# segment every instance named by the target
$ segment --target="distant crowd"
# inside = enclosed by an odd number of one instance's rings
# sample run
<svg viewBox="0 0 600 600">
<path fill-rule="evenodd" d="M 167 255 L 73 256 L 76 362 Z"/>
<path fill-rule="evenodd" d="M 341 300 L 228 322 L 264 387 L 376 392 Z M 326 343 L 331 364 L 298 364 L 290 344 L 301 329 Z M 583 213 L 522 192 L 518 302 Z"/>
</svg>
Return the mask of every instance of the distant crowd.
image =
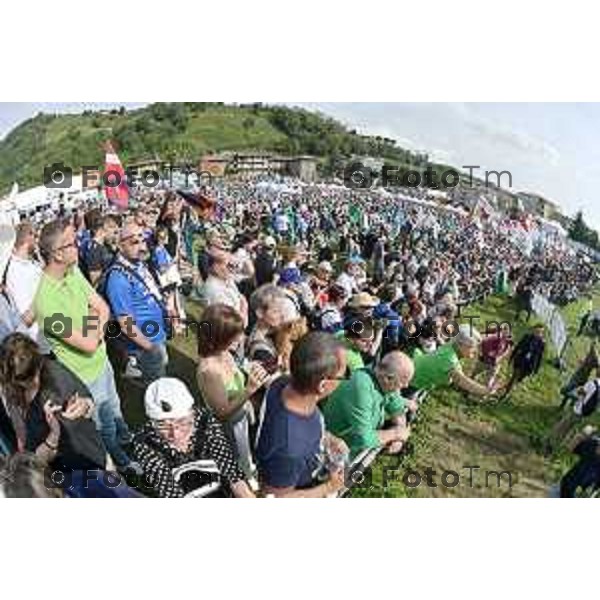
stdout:
<svg viewBox="0 0 600 600">
<path fill-rule="evenodd" d="M 17 226 L 0 227 L 0 495 L 215 497 L 335 497 L 351 486 L 347 468 L 374 450 L 400 455 L 411 451 L 410 437 L 424 398 L 433 390 L 452 387 L 482 401 L 506 399 L 518 384 L 540 372 L 546 349 L 544 326 L 531 321 L 534 293 L 541 293 L 558 304 L 589 297 L 598 279 L 593 264 L 561 239 L 524 248 L 515 230 L 521 226 L 507 217 L 424 204 L 404 196 L 296 183 L 261 186 L 248 182 L 220 184 L 216 189 L 197 191 L 140 191 L 129 210 L 121 213 L 93 205 L 48 216 L 36 225 L 25 219 Z M 516 318 L 530 322 L 530 332 L 514 341 L 509 323 L 490 324 L 480 334 L 476 323 L 461 325 L 461 309 L 494 294 L 516 299 Z M 195 331 L 197 351 L 194 389 L 172 375 L 171 343 L 195 321 Z M 580 416 L 593 413 L 600 383 L 591 389 L 589 382 L 595 364 L 564 393 Z M 143 389 L 145 424 L 134 428 L 123 413 L 125 382 Z M 586 429 L 585 461 L 600 465 L 598 439 Z M 598 326 L 593 304 L 581 329 Z M 565 496 L 584 485 L 578 482 L 563 490 Z M 500 375 L 505 362 L 511 367 L 508 380 Z"/>
</svg>

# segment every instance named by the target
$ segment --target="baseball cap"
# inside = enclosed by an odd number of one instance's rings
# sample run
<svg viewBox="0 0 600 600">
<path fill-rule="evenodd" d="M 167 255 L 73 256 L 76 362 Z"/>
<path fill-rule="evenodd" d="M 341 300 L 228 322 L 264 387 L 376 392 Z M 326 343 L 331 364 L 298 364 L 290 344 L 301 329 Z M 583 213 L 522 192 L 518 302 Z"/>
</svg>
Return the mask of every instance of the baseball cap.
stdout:
<svg viewBox="0 0 600 600">
<path fill-rule="evenodd" d="M 190 415 L 195 402 L 187 387 L 182 381 L 172 378 L 162 378 L 152 383 L 147 389 L 144 402 L 146 414 L 149 419 L 158 421 L 172 419 L 179 419 Z"/>
<path fill-rule="evenodd" d="M 352 256 L 348 259 L 346 264 L 359 265 L 361 265 L 365 263 L 364 259 L 358 256 Z"/>
<path fill-rule="evenodd" d="M 300 270 L 297 268 L 285 268 L 280 274 L 279 278 L 279 282 L 281 285 L 294 284 L 298 284 L 302 282 L 302 278 Z"/>
</svg>

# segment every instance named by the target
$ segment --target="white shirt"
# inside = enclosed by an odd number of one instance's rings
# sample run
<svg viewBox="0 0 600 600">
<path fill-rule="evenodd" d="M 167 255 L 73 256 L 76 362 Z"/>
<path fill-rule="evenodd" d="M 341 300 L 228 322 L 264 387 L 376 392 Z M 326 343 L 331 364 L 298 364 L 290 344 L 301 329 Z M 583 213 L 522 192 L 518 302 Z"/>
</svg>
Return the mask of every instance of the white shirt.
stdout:
<svg viewBox="0 0 600 600">
<path fill-rule="evenodd" d="M 37 263 L 31 260 L 22 258 L 13 254 L 9 263 L 6 274 L 6 286 L 19 314 L 23 314 L 32 308 L 33 302 L 43 274 L 42 267 Z M 28 329 L 30 337 L 36 341 L 40 347 L 42 353 L 46 354 L 50 352 L 50 347 L 41 330 L 38 323 L 33 323 Z"/>
<path fill-rule="evenodd" d="M 345 272 L 344 272 L 336 279 L 336 284 L 340 286 L 344 289 L 346 293 L 346 297 L 350 298 L 358 289 L 357 283 L 354 277 Z"/>
<path fill-rule="evenodd" d="M 207 306 L 218 304 L 223 304 L 235 309 L 241 314 L 242 312 L 242 296 L 234 281 L 224 281 L 212 275 L 207 278 L 202 289 L 202 295 Z"/>
<path fill-rule="evenodd" d="M 0 343 L 7 337 L 12 334 L 17 332 L 29 335 L 27 329 L 21 321 L 19 315 L 14 307 L 3 294 L 0 294 Z"/>
<path fill-rule="evenodd" d="M 276 228 L 278 232 L 283 233 L 287 232 L 289 227 L 289 219 L 287 214 L 283 213 L 276 216 L 275 223 Z"/>
</svg>

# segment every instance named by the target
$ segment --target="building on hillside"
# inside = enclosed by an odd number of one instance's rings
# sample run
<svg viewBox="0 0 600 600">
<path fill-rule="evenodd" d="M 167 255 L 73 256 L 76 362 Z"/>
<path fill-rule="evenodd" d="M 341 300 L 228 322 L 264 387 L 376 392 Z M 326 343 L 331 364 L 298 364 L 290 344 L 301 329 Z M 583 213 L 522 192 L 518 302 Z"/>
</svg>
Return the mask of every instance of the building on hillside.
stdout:
<svg viewBox="0 0 600 600">
<path fill-rule="evenodd" d="M 561 214 L 561 210 L 557 203 L 549 200 L 538 194 L 526 192 L 520 192 L 517 195 L 521 208 L 526 212 L 548 219 L 554 219 Z"/>
<path fill-rule="evenodd" d="M 167 166 L 169 166 L 166 162 L 162 160 L 157 156 L 153 158 L 139 159 L 129 162 L 125 165 L 125 169 L 128 169 L 140 176 L 147 172 L 149 173 L 154 172 L 162 174 Z"/>
<path fill-rule="evenodd" d="M 307 182 L 317 181 L 317 162 L 315 158 L 308 156 L 295 156 L 291 157 L 277 156 L 267 153 L 223 153 L 218 155 L 207 155 L 202 158 L 199 165 L 199 171 L 218 177 L 224 177 L 230 175 L 242 178 L 253 177 L 264 175 L 276 175 L 296 177 Z"/>
</svg>

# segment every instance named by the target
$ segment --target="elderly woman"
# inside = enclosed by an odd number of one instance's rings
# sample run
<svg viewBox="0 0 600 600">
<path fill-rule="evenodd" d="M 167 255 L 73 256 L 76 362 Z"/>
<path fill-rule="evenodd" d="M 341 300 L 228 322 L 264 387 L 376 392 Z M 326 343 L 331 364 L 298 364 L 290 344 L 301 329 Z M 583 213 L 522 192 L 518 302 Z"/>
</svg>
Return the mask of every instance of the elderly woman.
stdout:
<svg viewBox="0 0 600 600">
<path fill-rule="evenodd" d="M 280 359 L 278 350 L 274 341 L 274 333 L 284 325 L 289 300 L 283 289 L 271 284 L 266 284 L 254 292 L 250 299 L 250 305 L 256 317 L 256 323 L 246 343 L 246 355 L 250 361 L 259 362 L 270 375 L 280 371 Z"/>
<path fill-rule="evenodd" d="M 222 426 L 210 411 L 194 406 L 195 402 L 187 387 L 180 380 L 163 378 L 150 385 L 145 393 L 145 409 L 148 421 L 134 438 L 133 454 L 143 467 L 149 482 L 160 497 L 201 497 L 231 495 L 248 498 L 254 496 L 235 458 L 233 447 Z"/>
<path fill-rule="evenodd" d="M 228 435 L 235 444 L 238 459 L 248 479 L 253 476 L 254 468 L 252 462 L 249 435 L 249 423 L 253 408 L 247 403 L 252 397 L 269 379 L 269 375 L 259 363 L 250 363 L 247 377 L 237 365 L 232 354 L 242 344 L 244 327 L 242 317 L 232 308 L 225 305 L 213 305 L 202 314 L 203 326 L 198 332 L 198 346 L 199 360 L 197 372 L 198 387 L 206 404 L 213 413 L 223 424 Z"/>
</svg>

